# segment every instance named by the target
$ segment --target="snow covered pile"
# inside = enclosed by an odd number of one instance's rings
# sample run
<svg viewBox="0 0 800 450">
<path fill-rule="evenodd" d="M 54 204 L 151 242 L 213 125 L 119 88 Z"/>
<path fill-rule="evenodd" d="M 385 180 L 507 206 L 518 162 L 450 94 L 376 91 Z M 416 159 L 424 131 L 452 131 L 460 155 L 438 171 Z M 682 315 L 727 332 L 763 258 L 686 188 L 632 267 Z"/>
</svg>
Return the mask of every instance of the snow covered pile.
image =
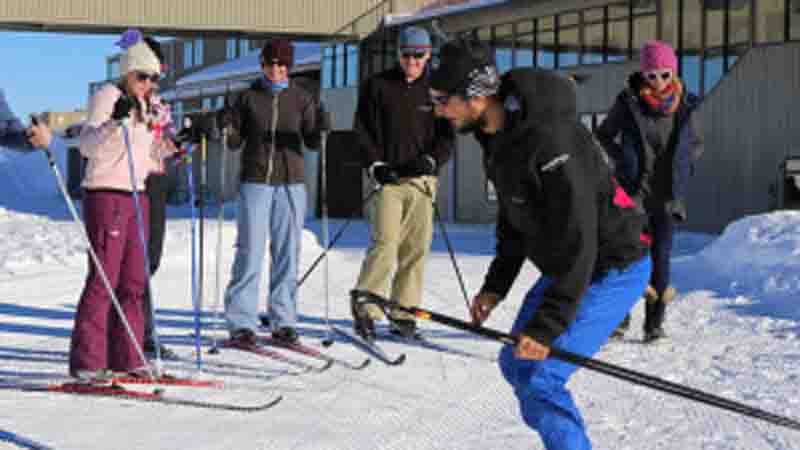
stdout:
<svg viewBox="0 0 800 450">
<path fill-rule="evenodd" d="M 746 217 L 727 226 L 722 235 L 698 254 L 692 264 L 704 277 L 715 278 L 726 283 L 730 294 L 748 296 L 759 302 L 776 304 L 781 303 L 786 307 L 800 311 L 800 238 L 800 211 L 781 211 L 771 213 Z"/>
</svg>

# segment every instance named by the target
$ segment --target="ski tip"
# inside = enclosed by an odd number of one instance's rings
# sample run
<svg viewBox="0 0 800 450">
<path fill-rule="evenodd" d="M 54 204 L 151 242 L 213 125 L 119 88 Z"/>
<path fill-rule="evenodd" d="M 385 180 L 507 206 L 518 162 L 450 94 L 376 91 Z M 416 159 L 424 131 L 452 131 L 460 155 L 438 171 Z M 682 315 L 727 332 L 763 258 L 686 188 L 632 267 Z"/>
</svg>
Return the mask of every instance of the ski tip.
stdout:
<svg viewBox="0 0 800 450">
<path fill-rule="evenodd" d="M 324 365 L 313 370 L 316 374 L 317 373 L 323 372 L 329 369 L 333 366 L 334 362 L 333 358 L 328 360 L 326 360 Z"/>
<path fill-rule="evenodd" d="M 396 359 L 392 360 L 388 360 L 386 361 L 388 365 L 394 366 L 398 366 L 404 363 L 406 359 L 406 354 L 400 354 Z"/>
<path fill-rule="evenodd" d="M 372 359 L 368 357 L 366 358 L 365 358 L 363 362 L 353 367 L 354 370 L 362 370 L 368 367 L 371 363 Z"/>
</svg>

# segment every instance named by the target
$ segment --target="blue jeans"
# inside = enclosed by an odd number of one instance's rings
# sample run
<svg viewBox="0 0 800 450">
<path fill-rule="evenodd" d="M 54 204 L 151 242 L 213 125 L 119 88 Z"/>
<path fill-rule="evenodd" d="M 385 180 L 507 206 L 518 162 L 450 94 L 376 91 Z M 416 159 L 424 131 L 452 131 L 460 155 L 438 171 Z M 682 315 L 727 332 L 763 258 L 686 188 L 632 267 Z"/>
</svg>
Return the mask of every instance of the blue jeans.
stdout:
<svg viewBox="0 0 800 450">
<path fill-rule="evenodd" d="M 591 446 L 582 418 L 565 384 L 578 367 L 553 358 L 537 361 L 519 359 L 514 356 L 512 346 L 505 344 L 500 353 L 499 364 L 504 377 L 512 386 L 520 404 L 521 413 L 526 424 L 538 432 L 547 450 L 590 450 Z M 582 299 L 575 319 L 565 331 L 553 341 L 552 347 L 590 357 L 598 351 L 612 332 L 638 300 L 647 285 L 651 269 L 651 260 L 647 255 L 624 270 L 612 270 L 603 278 L 591 284 Z M 552 281 L 543 275 L 528 293 L 513 326 L 512 334 L 518 334 L 532 317 L 540 305 L 544 291 Z"/>
<path fill-rule="evenodd" d="M 258 325 L 259 287 L 265 255 L 266 241 L 270 242 L 271 267 L 269 281 L 269 314 L 273 328 L 294 327 L 297 320 L 297 276 L 306 204 L 305 184 L 273 185 L 254 183 L 242 183 L 240 191 L 236 252 L 232 270 L 232 276 L 225 295 L 225 314 L 229 330 L 245 329 L 256 330 Z"/>
</svg>

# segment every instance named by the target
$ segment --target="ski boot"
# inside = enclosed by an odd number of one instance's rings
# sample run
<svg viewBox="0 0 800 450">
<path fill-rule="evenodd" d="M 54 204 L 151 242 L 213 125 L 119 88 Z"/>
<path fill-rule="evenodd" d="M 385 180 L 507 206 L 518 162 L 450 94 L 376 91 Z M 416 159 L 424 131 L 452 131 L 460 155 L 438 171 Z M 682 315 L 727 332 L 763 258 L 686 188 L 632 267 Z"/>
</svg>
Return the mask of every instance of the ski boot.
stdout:
<svg viewBox="0 0 800 450">
<path fill-rule="evenodd" d="M 286 345 L 291 345 L 299 343 L 299 337 L 295 329 L 291 327 L 282 327 L 272 332 L 272 337 L 274 340 Z"/>
<path fill-rule="evenodd" d="M 355 333 L 364 339 L 371 342 L 375 340 L 377 336 L 374 319 L 369 315 L 364 304 L 360 303 L 358 295 L 356 292 L 351 293 L 351 311 L 353 318 L 353 325 Z"/>
<path fill-rule="evenodd" d="M 412 319 L 391 319 L 390 321 L 391 327 L 390 331 L 391 333 L 402 337 L 411 339 L 419 337 L 417 327 L 416 321 Z"/>
<path fill-rule="evenodd" d="M 659 296 L 656 290 L 652 286 L 648 286 L 645 295 L 646 302 L 645 307 L 644 343 L 654 343 L 667 337 L 663 327 L 667 304 L 671 302 L 676 295 L 676 291 L 673 287 L 669 287 Z"/>
</svg>

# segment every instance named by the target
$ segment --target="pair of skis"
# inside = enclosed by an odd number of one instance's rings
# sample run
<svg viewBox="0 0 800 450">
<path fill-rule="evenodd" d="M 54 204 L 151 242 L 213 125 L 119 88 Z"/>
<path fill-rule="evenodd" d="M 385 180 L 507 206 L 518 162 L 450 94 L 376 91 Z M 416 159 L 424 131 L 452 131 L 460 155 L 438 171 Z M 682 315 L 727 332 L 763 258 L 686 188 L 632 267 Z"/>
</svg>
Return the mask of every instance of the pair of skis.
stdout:
<svg viewBox="0 0 800 450">
<path fill-rule="evenodd" d="M 14 380 L 0 382 L 0 389 L 12 389 L 30 392 L 57 393 L 97 397 L 103 397 L 199 408 L 243 412 L 255 412 L 268 410 L 281 402 L 282 396 L 278 394 L 273 395 L 264 402 L 250 405 L 196 400 L 171 395 L 167 393 L 165 387 L 183 387 L 217 389 L 224 389 L 224 383 L 216 380 L 199 380 L 166 376 L 155 379 L 151 378 L 129 377 L 122 376 L 88 382 L 74 381 L 43 383 L 27 383 Z M 154 387 L 153 391 L 130 389 L 132 385 L 150 385 Z"/>
<path fill-rule="evenodd" d="M 327 370 L 335 364 L 353 370 L 362 370 L 368 366 L 370 362 L 369 357 L 359 363 L 355 363 L 332 356 L 316 348 L 298 342 L 294 343 L 286 343 L 269 337 L 259 336 L 255 344 L 250 344 L 229 340 L 221 341 L 212 352 L 219 348 L 229 348 L 244 351 L 281 362 L 299 369 L 305 372 L 319 373 Z M 321 366 L 308 363 L 288 356 L 273 349 L 285 350 L 323 362 Z"/>
</svg>

